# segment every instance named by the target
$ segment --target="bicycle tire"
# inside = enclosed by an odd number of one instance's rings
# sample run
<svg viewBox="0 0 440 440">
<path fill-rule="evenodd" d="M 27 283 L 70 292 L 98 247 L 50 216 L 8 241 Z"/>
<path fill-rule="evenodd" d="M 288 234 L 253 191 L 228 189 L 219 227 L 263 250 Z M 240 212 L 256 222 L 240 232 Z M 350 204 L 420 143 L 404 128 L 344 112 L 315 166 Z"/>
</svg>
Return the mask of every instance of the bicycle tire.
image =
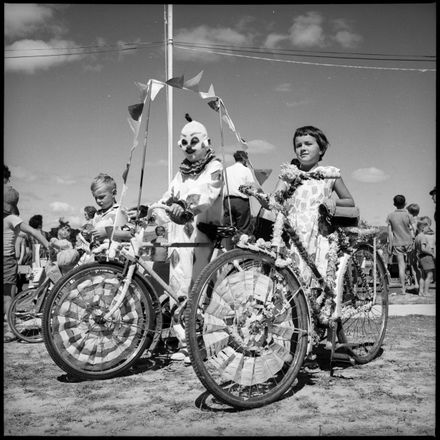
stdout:
<svg viewBox="0 0 440 440">
<path fill-rule="evenodd" d="M 356 362 L 360 364 L 366 364 L 375 358 L 380 350 L 385 336 L 388 318 L 388 301 L 389 289 L 386 268 L 380 255 L 376 252 L 376 295 L 374 299 L 374 278 L 372 269 L 374 262 L 373 247 L 365 243 L 360 243 L 347 261 L 342 273 L 343 281 L 339 287 L 342 291 L 342 317 L 338 335 L 338 339 L 347 349 Z"/>
<path fill-rule="evenodd" d="M 119 375 L 128 370 L 152 343 L 156 331 L 155 324 L 155 313 L 150 292 L 147 285 L 138 275 L 134 276 L 129 286 L 125 299 L 112 319 L 104 321 L 102 318 L 109 309 L 110 303 L 121 286 L 123 279 L 123 265 L 116 263 L 106 263 L 94 262 L 77 267 L 64 276 L 55 284 L 48 297 L 43 312 L 43 335 L 47 350 L 56 364 L 67 373 L 84 380 L 108 379 Z"/>
<path fill-rule="evenodd" d="M 185 328 L 191 362 L 197 376 L 210 393 L 222 402 L 234 407 L 247 409 L 260 407 L 276 401 L 292 387 L 304 360 L 307 348 L 309 316 L 307 305 L 302 288 L 290 270 L 277 268 L 274 259 L 267 254 L 240 249 L 232 249 L 214 260 L 203 269 L 190 294 L 185 315 Z"/>
<path fill-rule="evenodd" d="M 39 294 L 39 288 L 31 288 L 19 292 L 12 301 L 9 308 L 7 317 L 9 326 L 14 335 L 20 340 L 30 343 L 38 343 L 43 342 L 42 325 L 41 327 L 42 312 L 36 309 L 36 300 Z M 42 287 L 47 291 L 47 285 Z M 46 294 L 46 291 L 41 294 Z"/>
</svg>

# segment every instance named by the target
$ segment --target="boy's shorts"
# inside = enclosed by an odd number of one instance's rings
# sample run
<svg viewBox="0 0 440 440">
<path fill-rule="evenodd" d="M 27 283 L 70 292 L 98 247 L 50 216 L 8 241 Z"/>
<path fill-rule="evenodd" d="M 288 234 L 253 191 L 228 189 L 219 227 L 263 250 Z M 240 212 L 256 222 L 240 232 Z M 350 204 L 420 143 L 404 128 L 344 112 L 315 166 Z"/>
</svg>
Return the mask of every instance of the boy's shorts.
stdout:
<svg viewBox="0 0 440 440">
<path fill-rule="evenodd" d="M 18 284 L 17 283 L 17 279 L 18 267 L 17 259 L 13 255 L 9 256 L 5 255 L 7 256 L 3 256 L 3 284 L 14 285 Z"/>
<path fill-rule="evenodd" d="M 406 255 L 410 252 L 411 252 L 413 248 L 413 244 L 411 244 L 407 245 L 393 246 L 393 254 L 396 255 Z"/>
</svg>

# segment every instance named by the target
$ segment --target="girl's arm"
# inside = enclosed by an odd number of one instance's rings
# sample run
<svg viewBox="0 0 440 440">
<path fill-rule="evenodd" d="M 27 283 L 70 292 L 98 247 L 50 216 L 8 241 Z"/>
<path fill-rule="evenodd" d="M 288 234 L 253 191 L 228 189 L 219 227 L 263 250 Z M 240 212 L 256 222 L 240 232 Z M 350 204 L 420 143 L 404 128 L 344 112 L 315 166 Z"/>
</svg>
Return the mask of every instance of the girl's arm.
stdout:
<svg viewBox="0 0 440 440">
<path fill-rule="evenodd" d="M 26 233 L 31 235 L 37 240 L 47 249 L 49 248 L 49 243 L 43 235 L 37 230 L 33 228 L 27 224 L 23 222 L 21 223 L 20 224 L 20 230 Z"/>
<path fill-rule="evenodd" d="M 336 201 L 336 205 L 339 206 L 352 207 L 356 206 L 354 200 L 346 186 L 341 177 L 335 180 L 334 189 L 339 198 Z"/>
</svg>

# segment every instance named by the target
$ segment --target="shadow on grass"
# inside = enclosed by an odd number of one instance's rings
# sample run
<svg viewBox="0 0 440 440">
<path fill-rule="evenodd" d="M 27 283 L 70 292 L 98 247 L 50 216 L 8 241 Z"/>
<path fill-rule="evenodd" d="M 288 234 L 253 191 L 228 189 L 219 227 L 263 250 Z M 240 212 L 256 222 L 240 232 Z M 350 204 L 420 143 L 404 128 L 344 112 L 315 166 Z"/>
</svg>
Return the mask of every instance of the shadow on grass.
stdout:
<svg viewBox="0 0 440 440">
<path fill-rule="evenodd" d="M 127 377 L 136 375 L 141 374 L 148 371 L 155 371 L 166 367 L 172 362 L 168 356 L 159 355 L 154 357 L 148 358 L 140 358 L 131 366 L 127 370 L 109 378 L 84 379 L 69 373 L 57 377 L 57 380 L 64 383 L 76 383 L 88 381 L 97 381 L 95 380 L 103 381 L 119 377 Z"/>
<path fill-rule="evenodd" d="M 203 411 L 214 412 L 234 413 L 252 410 L 253 408 L 245 409 L 247 408 L 236 408 L 223 402 L 212 395 L 209 391 L 204 391 L 195 401 L 195 406 Z M 313 384 L 314 382 L 311 375 L 302 371 L 300 371 L 296 378 L 292 387 L 276 401 L 281 401 L 293 396 L 295 394 L 299 392 L 304 386 Z"/>
</svg>

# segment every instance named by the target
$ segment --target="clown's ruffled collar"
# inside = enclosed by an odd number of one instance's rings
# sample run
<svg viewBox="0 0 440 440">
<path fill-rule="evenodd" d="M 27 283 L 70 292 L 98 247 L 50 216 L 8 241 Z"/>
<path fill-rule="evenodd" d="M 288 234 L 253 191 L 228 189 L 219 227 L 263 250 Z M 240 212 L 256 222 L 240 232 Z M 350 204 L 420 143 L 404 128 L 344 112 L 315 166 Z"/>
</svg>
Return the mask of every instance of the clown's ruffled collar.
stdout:
<svg viewBox="0 0 440 440">
<path fill-rule="evenodd" d="M 190 162 L 187 158 L 182 162 L 180 166 L 180 173 L 187 175 L 197 175 L 201 173 L 209 162 L 215 158 L 214 149 L 209 148 L 205 157 L 195 162 Z"/>
</svg>

